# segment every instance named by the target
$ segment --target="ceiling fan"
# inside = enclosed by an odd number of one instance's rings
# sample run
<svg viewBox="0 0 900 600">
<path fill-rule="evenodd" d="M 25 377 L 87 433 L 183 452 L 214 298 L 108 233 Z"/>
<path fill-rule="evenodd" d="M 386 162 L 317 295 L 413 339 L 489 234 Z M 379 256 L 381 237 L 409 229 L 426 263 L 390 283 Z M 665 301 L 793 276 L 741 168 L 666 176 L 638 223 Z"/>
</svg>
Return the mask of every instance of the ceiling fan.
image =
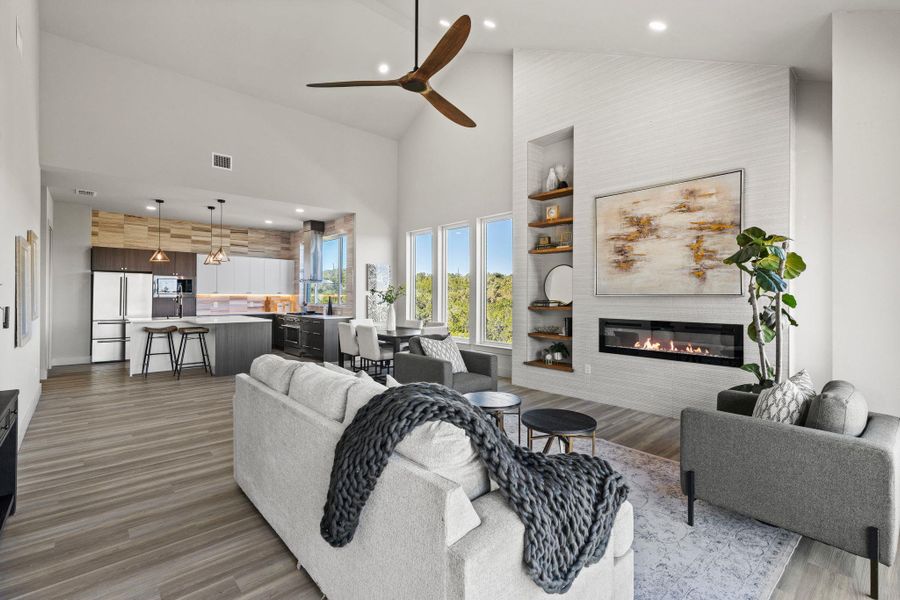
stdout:
<svg viewBox="0 0 900 600">
<path fill-rule="evenodd" d="M 308 84 L 308 87 L 324 88 L 387 86 L 399 86 L 406 90 L 420 94 L 439 111 L 453 122 L 465 127 L 475 127 L 476 123 L 459 109 L 434 90 L 429 83 L 429 79 L 450 63 L 463 47 L 471 31 L 471 18 L 467 15 L 463 15 L 454 22 L 425 60 L 420 67 L 418 60 L 419 14 L 418 0 L 415 1 L 415 64 L 414 69 L 402 77 L 390 80 L 346 81 Z"/>
</svg>

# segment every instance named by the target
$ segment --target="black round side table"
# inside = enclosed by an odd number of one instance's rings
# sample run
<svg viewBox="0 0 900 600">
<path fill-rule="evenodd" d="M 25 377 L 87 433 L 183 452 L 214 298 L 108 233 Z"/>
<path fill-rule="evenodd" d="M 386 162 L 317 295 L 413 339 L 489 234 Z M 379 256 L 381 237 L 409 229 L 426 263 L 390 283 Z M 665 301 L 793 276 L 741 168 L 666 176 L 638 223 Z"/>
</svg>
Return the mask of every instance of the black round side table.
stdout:
<svg viewBox="0 0 900 600">
<path fill-rule="evenodd" d="M 579 438 L 592 440 L 592 456 L 594 455 L 596 446 L 596 429 L 598 425 L 597 421 L 588 415 L 574 411 L 562 409 L 536 409 L 525 412 L 521 417 L 521 423 L 528 428 L 527 438 L 528 448 L 532 450 L 533 440 L 540 439 L 547 439 L 542 453 L 548 453 L 554 439 L 558 439 L 564 446 L 566 453 L 571 453 L 573 449 L 573 440 Z M 535 431 L 547 435 L 534 435 Z"/>
<path fill-rule="evenodd" d="M 522 413 L 521 410 L 521 399 L 514 394 L 504 392 L 488 391 L 466 393 L 464 396 L 473 405 L 478 407 L 492 415 L 495 418 L 498 428 L 505 433 L 504 419 L 504 415 L 508 413 L 513 414 L 517 414 L 518 420 L 518 442 L 521 446 Z"/>
</svg>

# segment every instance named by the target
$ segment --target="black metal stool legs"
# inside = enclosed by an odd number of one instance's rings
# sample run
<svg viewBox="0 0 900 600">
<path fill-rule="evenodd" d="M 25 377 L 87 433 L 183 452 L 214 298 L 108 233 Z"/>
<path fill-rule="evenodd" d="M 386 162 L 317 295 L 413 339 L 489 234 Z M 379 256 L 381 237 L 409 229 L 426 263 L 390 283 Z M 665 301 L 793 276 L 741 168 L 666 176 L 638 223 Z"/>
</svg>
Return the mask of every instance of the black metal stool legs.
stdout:
<svg viewBox="0 0 900 600">
<path fill-rule="evenodd" d="M 175 375 L 176 363 L 174 353 L 172 338 L 172 332 L 176 329 L 172 327 L 170 328 L 144 328 L 147 333 L 142 362 L 142 368 L 141 372 L 145 379 L 148 375 L 152 356 L 161 355 L 167 355 L 169 358 L 171 371 Z M 166 348 L 163 352 L 152 352 L 153 342 L 156 338 L 165 338 Z"/>
<path fill-rule="evenodd" d="M 184 328 L 180 331 L 182 335 L 179 347 L 178 355 L 176 361 L 176 375 L 179 380 L 185 367 L 203 367 L 206 374 L 214 375 L 205 337 L 209 330 L 204 328 Z M 185 363 L 185 361 L 188 345 L 192 337 L 198 341 L 201 357 L 201 361 L 192 363 Z"/>
</svg>

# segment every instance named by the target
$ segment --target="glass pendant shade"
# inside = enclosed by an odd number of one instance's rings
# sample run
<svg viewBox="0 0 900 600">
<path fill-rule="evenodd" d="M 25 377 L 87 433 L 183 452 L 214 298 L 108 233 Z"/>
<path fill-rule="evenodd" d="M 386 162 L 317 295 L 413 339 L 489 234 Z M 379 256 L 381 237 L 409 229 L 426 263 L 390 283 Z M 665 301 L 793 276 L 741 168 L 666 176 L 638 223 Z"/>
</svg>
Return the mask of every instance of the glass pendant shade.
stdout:
<svg viewBox="0 0 900 600">
<path fill-rule="evenodd" d="M 164 201 L 160 199 L 156 199 L 158 218 L 158 246 L 151 256 L 148 262 L 155 263 L 166 263 L 171 262 L 169 258 L 161 248 L 161 217 L 162 205 Z"/>
</svg>

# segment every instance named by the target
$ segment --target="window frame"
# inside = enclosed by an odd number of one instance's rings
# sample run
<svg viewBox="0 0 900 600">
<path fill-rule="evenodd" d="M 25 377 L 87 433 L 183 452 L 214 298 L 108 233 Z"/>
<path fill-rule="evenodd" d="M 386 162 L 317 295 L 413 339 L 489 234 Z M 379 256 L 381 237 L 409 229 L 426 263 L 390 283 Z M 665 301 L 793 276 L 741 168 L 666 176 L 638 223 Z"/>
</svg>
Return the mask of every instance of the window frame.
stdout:
<svg viewBox="0 0 900 600">
<path fill-rule="evenodd" d="M 436 305 L 438 301 L 436 290 L 436 281 L 438 277 L 436 243 L 437 239 L 434 227 L 428 227 L 407 232 L 406 307 L 407 320 L 414 321 L 419 320 L 416 310 L 416 240 L 417 236 L 427 234 L 431 235 L 432 312 L 431 316 L 425 320 L 434 321 L 434 314 L 440 314 Z"/>
<path fill-rule="evenodd" d="M 346 253 L 348 244 L 348 233 L 338 233 L 323 238 L 323 248 L 325 243 L 330 241 L 339 240 L 338 247 L 338 267 L 339 277 L 337 294 L 338 303 L 333 303 L 333 306 L 340 307 L 348 306 L 348 302 L 340 302 L 341 297 L 346 297 L 347 292 L 345 284 L 345 269 L 344 264 L 347 259 Z M 319 296 L 319 289 L 320 283 L 310 283 L 307 289 L 307 303 L 318 306 L 327 304 L 327 301 L 323 302 Z M 323 265 L 323 276 L 324 274 L 324 263 Z"/>
<path fill-rule="evenodd" d="M 486 289 L 488 272 L 486 263 L 487 257 L 487 226 L 495 222 L 509 220 L 514 231 L 514 221 L 512 212 L 506 212 L 478 218 L 477 230 L 477 276 L 476 303 L 477 335 L 478 345 L 488 347 L 504 349 L 512 349 L 512 342 L 508 343 L 494 341 L 486 339 L 487 324 Z M 514 257 L 514 252 L 510 254 Z"/>
<path fill-rule="evenodd" d="M 469 266 L 469 285 L 468 332 L 468 337 L 461 337 L 453 336 L 454 340 L 470 345 L 473 335 L 472 285 L 477 276 L 473 278 L 472 273 L 478 270 L 473 268 L 473 248 L 472 225 L 470 221 L 461 221 L 440 226 L 441 250 L 439 276 L 437 280 L 440 309 L 441 320 L 449 326 L 449 272 L 447 267 L 448 251 L 447 247 L 449 239 L 448 233 L 453 230 L 464 228 L 468 229 L 468 246 L 467 251 Z"/>
</svg>

